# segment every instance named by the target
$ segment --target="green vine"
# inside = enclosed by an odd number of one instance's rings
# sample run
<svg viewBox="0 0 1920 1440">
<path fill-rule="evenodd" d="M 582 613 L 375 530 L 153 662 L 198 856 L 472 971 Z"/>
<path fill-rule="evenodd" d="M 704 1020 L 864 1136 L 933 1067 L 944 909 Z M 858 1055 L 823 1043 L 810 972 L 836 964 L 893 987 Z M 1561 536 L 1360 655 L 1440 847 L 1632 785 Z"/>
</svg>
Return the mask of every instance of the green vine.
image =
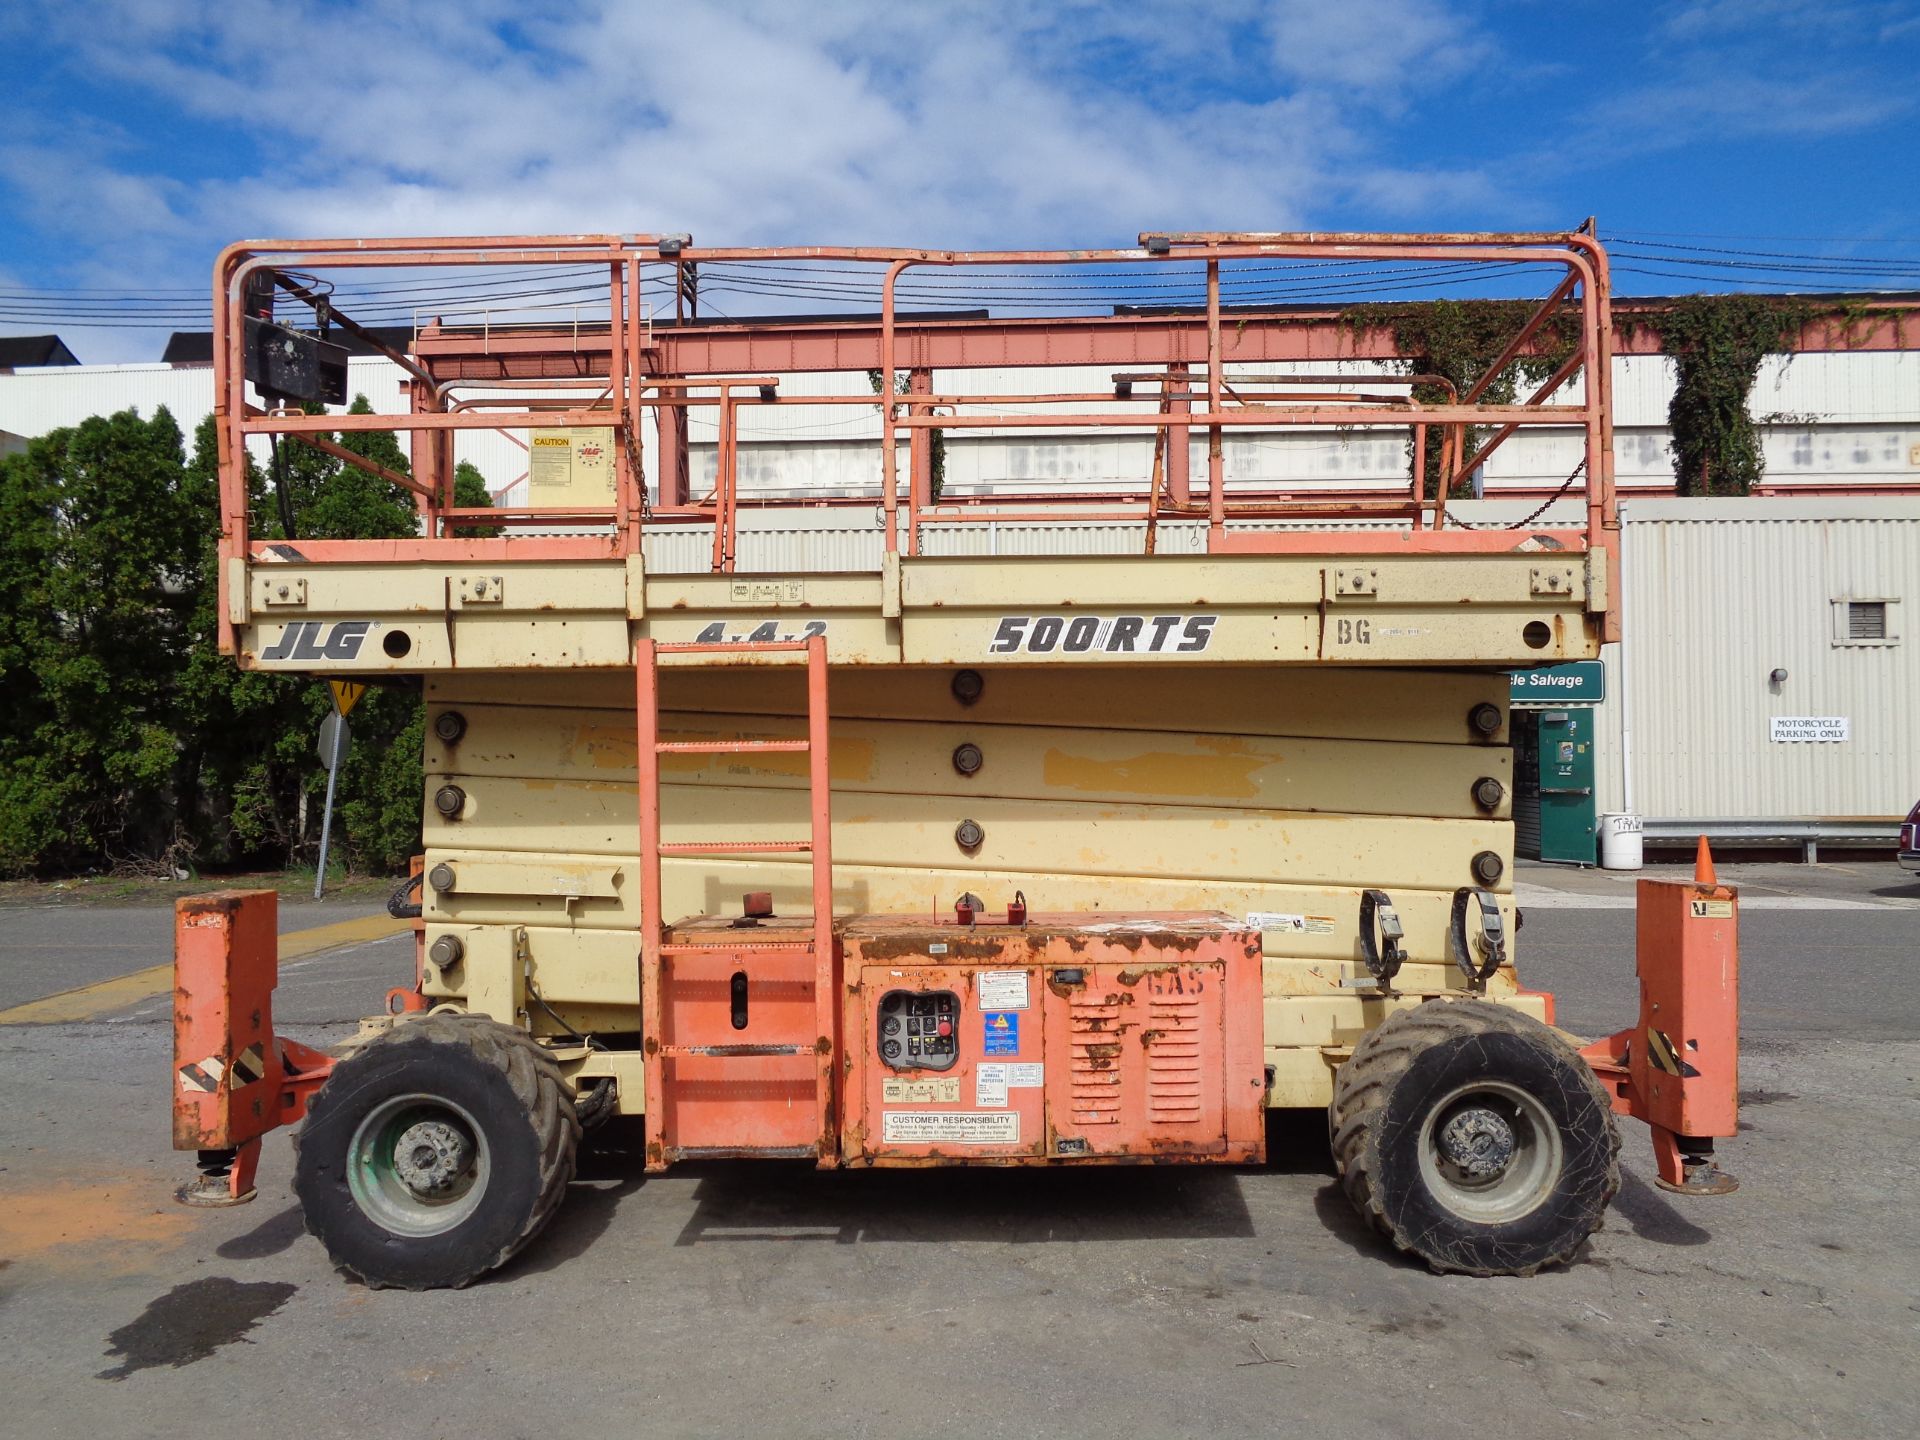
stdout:
<svg viewBox="0 0 1920 1440">
<path fill-rule="evenodd" d="M 937 502 L 943 493 L 946 455 L 944 432 L 938 428 L 930 430 L 930 499 Z M 894 389 L 897 395 L 910 395 L 910 371 L 896 373 Z M 882 373 L 878 368 L 867 371 L 869 383 L 875 395 L 883 393 Z"/>
<path fill-rule="evenodd" d="M 1443 299 L 1429 301 L 1355 305 L 1343 313 L 1353 335 L 1380 328 L 1392 333 L 1396 347 L 1415 373 L 1436 374 L 1449 381 L 1462 399 L 1496 361 L 1540 307 L 1528 300 Z M 1533 387 L 1550 377 L 1580 345 L 1579 310 L 1567 304 L 1547 319 L 1522 355 L 1506 366 L 1480 394 L 1477 404 L 1514 404 L 1521 381 Z M 1440 483 L 1442 427 L 1432 426 L 1427 433 L 1427 497 L 1433 499 Z M 1444 386 L 1414 386 L 1413 397 L 1425 405 L 1450 403 Z M 1479 444 L 1479 431 L 1468 428 L 1456 464 L 1472 455 Z M 1471 478 L 1463 475 L 1454 493 L 1466 493 Z"/>
<path fill-rule="evenodd" d="M 1883 317 L 1867 299 L 1847 299 L 1820 307 L 1799 298 L 1740 294 L 1703 294 L 1680 298 L 1658 311 L 1616 316 L 1622 332 L 1649 328 L 1660 336 L 1661 352 L 1676 362 L 1676 386 L 1669 410 L 1677 491 L 1681 495 L 1747 494 L 1764 475 L 1764 457 L 1748 405 L 1760 364 L 1769 353 L 1784 353 L 1805 326 L 1825 320 L 1850 347 Z M 1526 300 L 1442 300 L 1350 306 L 1343 316 L 1353 335 L 1384 328 L 1413 371 L 1443 375 L 1463 395 L 1485 373 L 1537 307 Z M 1490 383 L 1478 399 L 1487 404 L 1513 404 L 1520 382 L 1535 386 L 1553 373 L 1580 344 L 1578 311 L 1569 304 L 1548 320 L 1523 354 Z M 1441 436 L 1437 426 L 1428 432 L 1428 497 L 1437 487 Z M 1415 398 L 1428 405 L 1446 403 L 1444 388 L 1415 387 Z M 1469 431 L 1461 460 L 1474 453 L 1479 436 Z"/>
<path fill-rule="evenodd" d="M 1643 322 L 1659 331 L 1662 353 L 1676 361 L 1676 387 L 1668 410 L 1678 495 L 1747 495 L 1764 476 L 1764 456 L 1748 404 L 1759 366 L 1768 354 L 1783 352 L 1806 325 L 1823 315 L 1810 303 L 1795 298 L 1740 294 L 1700 294 L 1680 298 Z M 1843 311 L 1827 312 L 1850 330 L 1855 318 Z"/>
</svg>

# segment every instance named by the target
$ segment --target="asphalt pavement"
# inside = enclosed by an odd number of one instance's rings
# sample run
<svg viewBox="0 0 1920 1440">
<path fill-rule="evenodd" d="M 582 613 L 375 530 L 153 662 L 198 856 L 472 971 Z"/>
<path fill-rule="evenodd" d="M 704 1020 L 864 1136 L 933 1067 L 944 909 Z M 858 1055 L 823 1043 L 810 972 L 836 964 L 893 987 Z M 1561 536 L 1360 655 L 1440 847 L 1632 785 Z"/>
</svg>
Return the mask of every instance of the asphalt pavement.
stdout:
<svg viewBox="0 0 1920 1440">
<path fill-rule="evenodd" d="M 710 1165 L 644 1178 L 631 1123 L 603 1131 L 552 1228 L 506 1269 L 460 1293 L 371 1292 L 333 1271 L 292 1205 L 287 1134 L 270 1137 L 256 1202 L 233 1210 L 186 1211 L 168 1198 L 191 1167 L 167 1147 L 169 1041 L 165 997 L 99 992 L 113 1007 L 73 1022 L 0 1027 L 0 1434 L 218 1435 L 281 1425 L 323 1431 L 491 1438 L 605 1425 L 644 1435 L 1191 1435 L 1305 1430 L 1332 1436 L 1559 1436 L 1628 1428 L 1668 1434 L 1911 1436 L 1920 1432 L 1920 1226 L 1920 1000 L 1906 968 L 1920 958 L 1920 886 L 1886 865 L 1722 874 L 1743 886 L 1743 1120 L 1720 1154 L 1743 1188 L 1722 1199 L 1677 1199 L 1653 1188 L 1645 1128 L 1624 1121 L 1627 1185 L 1579 1262 L 1528 1280 L 1437 1277 L 1388 1253 L 1358 1222 L 1331 1176 L 1321 1116 L 1276 1118 L 1266 1168 L 822 1173 L 789 1165 Z M 1623 1024 L 1633 1010 L 1631 885 L 1609 876 L 1523 870 L 1522 977 L 1559 994 L 1562 1025 L 1595 1034 Z M 165 955 L 165 910 L 0 912 L 5 1005 L 48 985 Z M 275 1006 L 281 1028 L 314 1044 L 338 1040 L 409 968 L 406 938 L 356 942 L 289 962 Z"/>
</svg>

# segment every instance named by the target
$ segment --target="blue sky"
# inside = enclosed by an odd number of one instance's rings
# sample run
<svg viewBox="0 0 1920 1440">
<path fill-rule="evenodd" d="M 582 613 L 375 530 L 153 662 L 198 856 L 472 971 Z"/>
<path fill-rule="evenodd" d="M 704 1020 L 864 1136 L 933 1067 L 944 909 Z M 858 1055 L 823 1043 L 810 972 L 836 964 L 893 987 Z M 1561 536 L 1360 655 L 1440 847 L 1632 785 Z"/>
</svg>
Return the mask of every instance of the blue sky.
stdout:
<svg viewBox="0 0 1920 1440">
<path fill-rule="evenodd" d="M 197 305 L 216 248 L 241 236 L 596 230 L 688 231 L 711 243 L 843 242 L 1005 247 L 1128 243 L 1142 228 L 1453 229 L 1567 227 L 1595 213 L 1606 236 L 1919 262 L 1920 0 L 1703 0 L 1674 4 L 1515 0 L 1218 0 L 1214 3 L 890 3 L 422 4 L 257 0 L 11 0 L 0 27 L 0 334 L 61 330 L 86 360 L 155 358 L 178 308 Z M 100 300 L 101 329 L 19 314 L 26 291 Z M 1619 288 L 1664 293 L 1717 286 L 1679 273 L 1635 275 L 1623 256 Z"/>
</svg>

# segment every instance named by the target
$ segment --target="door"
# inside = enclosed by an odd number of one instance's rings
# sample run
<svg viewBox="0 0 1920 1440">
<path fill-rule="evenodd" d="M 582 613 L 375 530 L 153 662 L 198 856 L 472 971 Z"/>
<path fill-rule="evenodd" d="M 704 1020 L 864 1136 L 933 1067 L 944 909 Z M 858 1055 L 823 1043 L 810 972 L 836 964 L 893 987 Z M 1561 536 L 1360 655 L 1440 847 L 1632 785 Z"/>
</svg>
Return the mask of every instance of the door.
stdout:
<svg viewBox="0 0 1920 1440">
<path fill-rule="evenodd" d="M 1592 712 L 1586 709 L 1539 711 L 1538 754 L 1540 801 L 1540 859 L 1592 866 L 1596 861 L 1595 765 Z"/>
</svg>

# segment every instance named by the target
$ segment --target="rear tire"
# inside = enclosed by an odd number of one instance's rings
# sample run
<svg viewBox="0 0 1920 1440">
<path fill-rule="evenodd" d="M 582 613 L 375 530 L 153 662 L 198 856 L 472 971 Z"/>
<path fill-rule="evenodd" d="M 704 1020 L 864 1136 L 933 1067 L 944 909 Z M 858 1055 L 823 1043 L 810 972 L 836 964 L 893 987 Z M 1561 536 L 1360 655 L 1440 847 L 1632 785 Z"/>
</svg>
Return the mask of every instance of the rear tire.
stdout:
<svg viewBox="0 0 1920 1440">
<path fill-rule="evenodd" d="M 1518 1011 L 1481 1000 L 1434 1000 L 1391 1016 L 1360 1042 L 1336 1076 L 1329 1120 L 1335 1162 L 1346 1193 L 1364 1217 L 1401 1250 L 1417 1255 L 1436 1271 L 1477 1275 L 1531 1275 L 1544 1265 L 1567 1262 L 1602 1224 L 1605 1208 L 1619 1189 L 1618 1137 L 1607 1098 L 1587 1065 L 1553 1030 Z"/>
<path fill-rule="evenodd" d="M 374 1286 L 413 1289 L 460 1287 L 510 1258 L 548 1224 L 573 1175 L 581 1127 L 557 1063 L 528 1033 L 479 1017 L 441 1013 L 399 1023 L 340 1063 L 313 1100 L 296 1141 L 295 1187 L 309 1231 L 322 1241 L 334 1262 Z"/>
</svg>

